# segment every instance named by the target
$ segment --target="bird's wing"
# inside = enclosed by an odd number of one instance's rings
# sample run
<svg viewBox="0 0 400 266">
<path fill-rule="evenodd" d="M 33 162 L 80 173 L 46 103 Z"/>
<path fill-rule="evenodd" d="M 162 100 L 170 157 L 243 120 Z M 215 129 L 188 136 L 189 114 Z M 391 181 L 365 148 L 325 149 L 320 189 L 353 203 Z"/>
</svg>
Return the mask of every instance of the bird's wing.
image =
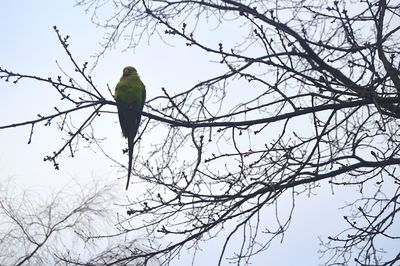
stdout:
<svg viewBox="0 0 400 266">
<path fill-rule="evenodd" d="M 144 84 L 142 87 L 142 102 L 141 109 L 142 111 L 145 103 L 146 95 L 146 90 Z"/>
</svg>

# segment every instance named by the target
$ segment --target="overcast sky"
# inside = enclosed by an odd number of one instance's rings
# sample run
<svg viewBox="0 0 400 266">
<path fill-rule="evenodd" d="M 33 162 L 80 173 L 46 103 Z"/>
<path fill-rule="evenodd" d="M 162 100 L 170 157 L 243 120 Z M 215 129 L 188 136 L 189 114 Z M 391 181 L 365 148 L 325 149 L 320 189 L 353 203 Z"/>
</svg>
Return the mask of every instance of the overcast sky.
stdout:
<svg viewBox="0 0 400 266">
<path fill-rule="evenodd" d="M 93 61 L 93 55 L 100 50 L 99 42 L 104 35 L 104 30 L 92 24 L 90 18 L 81 8 L 73 8 L 73 1 L 43 0 L 25 1 L 3 1 L 0 10 L 2 39 L 0 43 L 0 66 L 16 72 L 46 77 L 51 76 L 55 77 L 60 73 L 56 61 L 64 70 L 71 70 L 71 65 L 52 28 L 55 24 L 64 35 L 68 34 L 71 52 L 79 62 Z M 81 149 L 75 158 L 64 156 L 60 159 L 60 171 L 55 171 L 51 163 L 43 161 L 44 156 L 50 154 L 62 144 L 57 131 L 52 128 L 36 125 L 32 143 L 28 145 L 30 127 L 0 130 L 0 179 L 4 180 L 11 177 L 21 188 L 38 188 L 50 194 L 52 190 L 59 189 L 74 180 L 84 185 L 94 179 L 107 182 L 120 183 L 120 193 L 125 193 L 125 179 L 118 179 L 124 176 L 114 164 L 101 153 L 88 149 Z M 144 42 L 134 51 L 122 52 L 122 47 L 117 47 L 100 60 L 92 75 L 98 88 L 111 99 L 107 92 L 107 83 L 113 90 L 125 65 L 133 65 L 137 68 L 146 86 L 148 99 L 161 93 L 161 87 L 173 88 L 177 90 L 187 88 L 199 81 L 211 76 L 209 59 L 203 59 L 200 55 L 173 43 L 169 46 L 154 38 L 149 43 Z M 319 195 L 302 196 L 298 198 L 291 226 L 282 242 L 276 240 L 269 250 L 255 258 L 254 265 L 318 265 L 318 235 L 325 239 L 331 233 L 338 233 L 344 226 L 343 216 L 346 212 L 337 209 L 356 191 L 337 188 L 334 196 L 328 188 L 319 190 Z M 0 125 L 34 119 L 36 115 L 50 113 L 59 97 L 51 87 L 29 81 L 22 81 L 16 85 L 0 81 L 1 100 L 0 109 Z M 99 137 L 107 138 L 103 145 L 104 149 L 115 158 L 126 159 L 120 152 L 126 143 L 121 136 L 117 115 L 110 114 L 104 116 L 95 129 Z M 204 246 L 204 252 L 199 253 L 196 265 L 213 265 L 217 260 L 221 244 L 218 240 Z M 188 255 L 183 253 L 180 261 L 173 265 L 188 265 Z"/>
</svg>

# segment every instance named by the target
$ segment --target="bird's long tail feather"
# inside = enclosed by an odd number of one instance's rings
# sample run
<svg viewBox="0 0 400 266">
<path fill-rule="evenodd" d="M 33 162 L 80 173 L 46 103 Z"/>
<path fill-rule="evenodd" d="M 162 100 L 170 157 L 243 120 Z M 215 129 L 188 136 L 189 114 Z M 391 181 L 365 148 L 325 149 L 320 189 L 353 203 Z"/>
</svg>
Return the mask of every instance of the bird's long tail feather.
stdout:
<svg viewBox="0 0 400 266">
<path fill-rule="evenodd" d="M 128 136 L 128 170 L 128 174 L 126 186 L 126 190 L 128 189 L 129 185 L 130 179 L 132 168 L 133 149 L 134 143 L 134 135 L 132 136 Z"/>
<path fill-rule="evenodd" d="M 133 152 L 134 144 L 134 140 L 136 135 L 138 131 L 140 120 L 140 113 L 139 115 L 135 114 L 136 118 L 132 127 L 128 134 L 128 158 L 129 156 L 128 165 L 128 176 L 127 180 L 126 189 L 127 190 L 129 186 L 130 179 L 132 168 Z"/>
</svg>

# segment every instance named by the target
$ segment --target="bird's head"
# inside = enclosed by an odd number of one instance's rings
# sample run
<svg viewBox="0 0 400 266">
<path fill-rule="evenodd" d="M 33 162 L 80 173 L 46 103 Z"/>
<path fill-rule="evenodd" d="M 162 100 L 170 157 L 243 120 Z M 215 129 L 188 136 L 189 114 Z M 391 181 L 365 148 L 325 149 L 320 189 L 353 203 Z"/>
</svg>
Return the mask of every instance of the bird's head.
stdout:
<svg viewBox="0 0 400 266">
<path fill-rule="evenodd" d="M 137 72 L 135 68 L 131 66 L 128 66 L 124 68 L 123 71 L 123 77 L 128 77 L 130 75 L 135 73 L 136 75 L 137 73 Z"/>
</svg>

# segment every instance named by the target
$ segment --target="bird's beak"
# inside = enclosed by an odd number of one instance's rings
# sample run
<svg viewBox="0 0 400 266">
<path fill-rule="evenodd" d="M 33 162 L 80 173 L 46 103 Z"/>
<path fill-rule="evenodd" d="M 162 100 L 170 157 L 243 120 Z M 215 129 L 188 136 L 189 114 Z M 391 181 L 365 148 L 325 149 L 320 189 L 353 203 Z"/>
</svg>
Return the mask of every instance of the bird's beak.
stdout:
<svg viewBox="0 0 400 266">
<path fill-rule="evenodd" d="M 129 70 L 128 69 L 124 69 L 123 74 L 124 77 L 127 77 L 129 74 Z"/>
</svg>

